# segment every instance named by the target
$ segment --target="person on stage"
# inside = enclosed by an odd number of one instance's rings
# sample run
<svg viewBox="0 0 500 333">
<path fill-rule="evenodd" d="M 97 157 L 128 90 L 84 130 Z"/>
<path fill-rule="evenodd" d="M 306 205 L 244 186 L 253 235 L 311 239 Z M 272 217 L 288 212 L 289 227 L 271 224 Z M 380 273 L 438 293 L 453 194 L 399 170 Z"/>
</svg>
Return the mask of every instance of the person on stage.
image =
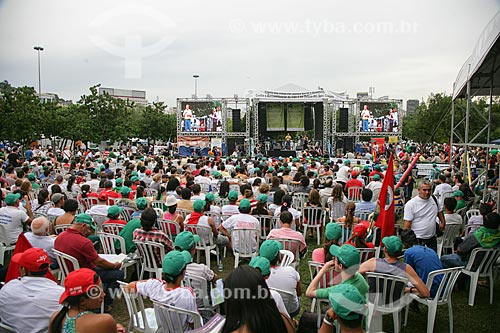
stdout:
<svg viewBox="0 0 500 333">
<path fill-rule="evenodd" d="M 190 132 L 191 130 L 191 120 L 193 116 L 193 114 L 190 108 L 189 104 L 186 104 L 185 109 L 182 114 L 184 119 L 184 127 L 186 132 Z"/>
<path fill-rule="evenodd" d="M 287 135 L 285 137 L 285 146 L 287 150 L 291 150 L 291 136 L 288 132 Z"/>
<path fill-rule="evenodd" d="M 307 150 L 308 148 L 309 139 L 307 135 L 308 134 L 304 134 L 303 141 L 303 150 Z"/>
<path fill-rule="evenodd" d="M 368 121 L 370 117 L 370 112 L 367 105 L 364 105 L 364 107 L 361 113 L 362 123 L 362 131 L 364 132 L 368 132 L 369 130 L 369 125 Z"/>
</svg>

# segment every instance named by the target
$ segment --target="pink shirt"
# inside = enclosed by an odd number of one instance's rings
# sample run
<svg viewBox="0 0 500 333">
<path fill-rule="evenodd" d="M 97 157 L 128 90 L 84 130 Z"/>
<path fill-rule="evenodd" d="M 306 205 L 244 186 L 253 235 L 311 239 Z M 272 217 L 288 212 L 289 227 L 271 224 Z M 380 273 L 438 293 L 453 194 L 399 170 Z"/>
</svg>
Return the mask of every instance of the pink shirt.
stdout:
<svg viewBox="0 0 500 333">
<path fill-rule="evenodd" d="M 281 228 L 277 229 L 272 229 L 269 233 L 267 237 L 267 239 L 283 238 L 288 239 L 295 239 L 300 241 L 300 245 L 299 252 L 303 252 L 306 248 L 307 246 L 305 242 L 303 234 L 300 233 L 289 228 Z M 291 251 L 294 252 L 295 254 L 295 251 Z"/>
<path fill-rule="evenodd" d="M 325 263 L 325 255 L 323 247 L 315 249 L 312 253 L 312 261 L 321 263 Z"/>
</svg>

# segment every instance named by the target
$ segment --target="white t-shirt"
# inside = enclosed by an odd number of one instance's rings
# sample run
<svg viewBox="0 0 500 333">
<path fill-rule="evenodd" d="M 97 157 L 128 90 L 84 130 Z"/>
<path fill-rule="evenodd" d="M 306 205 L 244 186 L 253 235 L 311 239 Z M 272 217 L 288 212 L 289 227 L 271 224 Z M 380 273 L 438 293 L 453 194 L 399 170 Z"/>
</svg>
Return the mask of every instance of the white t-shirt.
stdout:
<svg viewBox="0 0 500 333">
<path fill-rule="evenodd" d="M 44 277 L 34 277 L 26 276 L 19 279 L 15 279 L 8 282 L 0 291 L 0 317 L 2 322 L 12 327 L 18 332 L 32 332 L 36 333 L 47 332 L 50 318 L 53 313 L 60 310 L 62 306 L 59 303 L 59 299 L 64 289 L 55 282 Z"/>
<path fill-rule="evenodd" d="M 13 206 L 7 206 L 0 209 L 0 224 L 4 225 L 6 230 L 8 239 L 11 244 L 8 245 L 16 243 L 19 235 L 23 230 L 23 223 L 27 221 L 29 218 L 27 214 L 18 208 Z"/>
<path fill-rule="evenodd" d="M 339 169 L 339 170 L 337 173 L 336 179 L 334 180 L 346 183 L 348 181 L 349 177 L 349 173 L 350 169 L 348 166 L 344 165 Z"/>
<path fill-rule="evenodd" d="M 275 302 L 278 309 L 280 313 L 287 315 L 289 318 L 289 315 L 284 304 L 283 300 L 281 296 L 278 292 L 274 290 L 270 290 L 271 296 Z"/>
<path fill-rule="evenodd" d="M 223 222 L 222 225 L 230 234 L 233 229 L 251 229 L 251 228 L 255 229 L 260 230 L 260 223 L 258 219 L 248 214 L 235 214 Z M 233 244 L 233 248 L 238 248 L 238 238 L 236 233 L 232 240 Z M 258 244 L 254 243 L 252 247 L 256 248 Z"/>
<path fill-rule="evenodd" d="M 449 184 L 445 183 L 441 183 L 443 184 L 439 184 L 436 186 L 433 194 L 439 198 L 440 197 L 445 193 L 447 192 L 451 192 L 452 190 L 452 188 Z"/>
<path fill-rule="evenodd" d="M 228 205 L 230 204 L 223 206 L 221 210 L 223 216 L 224 215 L 230 215 L 239 214 L 239 212 L 238 205 Z"/>
<path fill-rule="evenodd" d="M 451 214 L 446 214 L 444 215 L 446 223 L 446 225 L 461 225 L 462 223 L 462 218 L 459 214 L 455 213 Z"/>
<path fill-rule="evenodd" d="M 50 258 L 52 263 L 56 262 L 55 256 L 54 258 L 53 252 L 55 237 L 46 236 L 42 236 L 36 235 L 31 232 L 24 233 L 26 238 L 34 248 L 41 248 L 45 250 Z"/>
<path fill-rule="evenodd" d="M 62 208 L 56 207 L 52 207 L 48 209 L 47 214 L 48 215 L 58 216 L 62 216 L 65 212 Z"/>
<path fill-rule="evenodd" d="M 136 287 L 136 291 L 141 294 L 161 303 L 192 311 L 197 312 L 196 301 L 195 295 L 192 289 L 188 287 L 180 287 L 170 290 L 166 290 L 165 282 L 157 279 L 148 279 L 150 280 L 137 282 Z M 183 331 L 189 330 L 189 324 L 194 322 L 190 316 L 184 315 L 180 315 L 183 327 Z"/>
<path fill-rule="evenodd" d="M 416 197 L 407 202 L 404 208 L 404 220 L 412 221 L 411 228 L 414 231 L 417 238 L 428 239 L 435 235 L 436 221 L 436 217 L 439 211 L 437 205 L 432 197 L 426 200 L 416 196 Z"/>
<path fill-rule="evenodd" d="M 290 312 L 295 312 L 299 307 L 299 300 L 296 293 L 296 288 L 297 284 L 300 280 L 300 276 L 298 272 L 291 266 L 285 267 L 272 267 L 270 276 L 266 281 L 269 287 L 286 291 L 291 293 L 295 296 L 290 300 L 291 309 L 294 309 Z"/>
</svg>

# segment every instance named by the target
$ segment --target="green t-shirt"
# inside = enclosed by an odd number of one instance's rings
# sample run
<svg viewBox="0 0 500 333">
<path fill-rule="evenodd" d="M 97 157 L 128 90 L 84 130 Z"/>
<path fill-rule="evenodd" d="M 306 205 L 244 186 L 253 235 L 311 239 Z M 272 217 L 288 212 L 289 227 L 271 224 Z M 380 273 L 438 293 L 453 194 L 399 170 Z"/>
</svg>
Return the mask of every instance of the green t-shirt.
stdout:
<svg viewBox="0 0 500 333">
<path fill-rule="evenodd" d="M 342 282 L 344 284 L 350 284 L 357 288 L 361 295 L 362 295 L 366 298 L 367 295 L 369 290 L 369 286 L 368 284 L 362 275 L 358 272 L 357 271 L 353 277 Z M 331 286 L 327 288 L 318 289 L 316 292 L 316 298 L 319 299 L 328 299 L 329 294 L 332 287 L 334 286 Z"/>
<path fill-rule="evenodd" d="M 126 251 L 127 254 L 132 252 L 136 250 L 136 246 L 133 242 L 133 233 L 135 229 L 141 228 L 141 223 L 139 218 L 138 218 L 130 220 L 127 224 L 126 224 L 122 230 L 119 235 L 124 238 L 125 241 Z M 118 244 L 115 244 L 115 248 L 116 246 Z M 116 248 L 119 248 L 119 244 L 118 247 Z"/>
</svg>

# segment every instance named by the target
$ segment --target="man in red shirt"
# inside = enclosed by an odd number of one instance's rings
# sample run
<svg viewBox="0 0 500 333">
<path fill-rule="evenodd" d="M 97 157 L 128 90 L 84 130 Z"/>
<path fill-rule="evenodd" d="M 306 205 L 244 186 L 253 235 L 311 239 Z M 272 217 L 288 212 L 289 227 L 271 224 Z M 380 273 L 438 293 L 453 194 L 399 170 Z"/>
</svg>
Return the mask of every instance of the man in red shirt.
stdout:
<svg viewBox="0 0 500 333">
<path fill-rule="evenodd" d="M 110 181 L 108 180 L 104 182 L 104 189 L 101 193 L 105 193 L 108 198 L 121 198 L 122 196 L 114 191 L 113 190 L 113 183 Z"/>
<path fill-rule="evenodd" d="M 112 263 L 100 257 L 96 251 L 92 242 L 87 237 L 95 227 L 94 221 L 90 215 L 86 214 L 78 214 L 75 218 L 71 227 L 62 232 L 56 239 L 54 245 L 54 249 L 72 256 L 78 260 L 80 268 L 86 268 L 93 269 L 100 276 L 105 288 L 106 295 L 104 302 L 106 312 L 111 310 L 112 301 L 111 294 L 106 290 L 119 288 L 116 280 L 123 280 L 125 274 L 120 270 L 121 262 Z M 68 263 L 69 268 L 73 270 L 71 263 Z"/>
<path fill-rule="evenodd" d="M 345 190 L 347 194 L 349 188 L 354 187 L 359 187 L 363 188 L 364 186 L 363 182 L 361 180 L 357 179 L 358 175 L 358 172 L 356 171 L 352 171 L 351 173 L 351 177 L 347 182 L 345 186 Z"/>
</svg>

